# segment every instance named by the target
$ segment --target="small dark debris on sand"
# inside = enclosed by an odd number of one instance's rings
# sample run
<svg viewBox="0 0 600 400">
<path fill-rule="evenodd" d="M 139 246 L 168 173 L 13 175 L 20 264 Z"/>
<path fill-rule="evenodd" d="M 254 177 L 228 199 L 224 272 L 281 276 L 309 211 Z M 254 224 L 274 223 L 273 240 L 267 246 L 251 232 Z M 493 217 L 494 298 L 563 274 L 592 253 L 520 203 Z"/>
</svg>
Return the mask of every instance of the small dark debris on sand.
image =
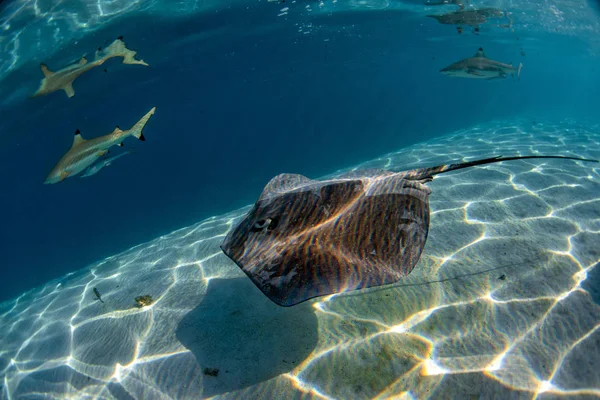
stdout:
<svg viewBox="0 0 600 400">
<path fill-rule="evenodd" d="M 150 295 L 142 295 L 144 296 L 139 296 L 135 297 L 136 306 L 139 308 L 140 308 L 151 305 L 153 302 L 152 296 Z"/>
<path fill-rule="evenodd" d="M 504 274 L 503 274 L 497 278 L 500 280 L 504 280 L 506 279 L 506 275 Z"/>
<path fill-rule="evenodd" d="M 214 377 L 218 376 L 219 370 L 220 369 L 212 368 L 204 368 L 203 371 L 204 375 L 212 376 Z"/>
</svg>

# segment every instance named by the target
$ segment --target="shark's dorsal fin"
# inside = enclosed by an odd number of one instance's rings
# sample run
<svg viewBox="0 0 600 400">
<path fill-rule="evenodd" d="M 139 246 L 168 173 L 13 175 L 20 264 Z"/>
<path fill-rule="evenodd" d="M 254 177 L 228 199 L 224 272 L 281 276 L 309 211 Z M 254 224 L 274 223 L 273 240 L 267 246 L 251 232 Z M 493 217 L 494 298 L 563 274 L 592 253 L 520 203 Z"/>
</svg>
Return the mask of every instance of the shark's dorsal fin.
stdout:
<svg viewBox="0 0 600 400">
<path fill-rule="evenodd" d="M 75 132 L 72 147 L 74 147 L 84 142 L 85 141 L 82 137 L 79 129 L 78 128 Z"/>
<path fill-rule="evenodd" d="M 82 66 L 86 64 L 87 63 L 87 59 L 84 57 L 83 57 L 79 60 L 78 64 Z"/>
<path fill-rule="evenodd" d="M 102 59 L 102 47 L 99 47 L 95 53 L 94 61 L 98 61 L 98 60 Z"/>
<path fill-rule="evenodd" d="M 112 134 L 119 134 L 123 132 L 125 132 L 118 127 L 120 126 L 115 126 L 117 127 L 113 130 Z"/>
<path fill-rule="evenodd" d="M 54 74 L 54 72 L 50 71 L 46 64 L 41 63 L 40 66 L 43 73 L 45 77 L 48 77 Z"/>
<path fill-rule="evenodd" d="M 475 57 L 480 57 L 487 58 L 484 52 L 482 47 L 480 47 L 477 52 L 476 51 Z"/>
</svg>

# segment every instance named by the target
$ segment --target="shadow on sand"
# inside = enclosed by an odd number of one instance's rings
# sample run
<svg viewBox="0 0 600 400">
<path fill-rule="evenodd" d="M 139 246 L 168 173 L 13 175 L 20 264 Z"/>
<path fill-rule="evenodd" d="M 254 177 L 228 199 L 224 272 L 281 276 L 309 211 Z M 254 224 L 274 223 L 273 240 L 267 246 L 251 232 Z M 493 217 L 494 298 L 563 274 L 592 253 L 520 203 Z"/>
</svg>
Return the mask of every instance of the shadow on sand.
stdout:
<svg viewBox="0 0 600 400">
<path fill-rule="evenodd" d="M 204 301 L 184 317 L 177 328 L 176 334 L 179 341 L 193 353 L 204 372 L 203 396 L 208 397 L 244 388 L 267 380 L 290 371 L 309 356 L 316 346 L 318 337 L 316 316 L 310 302 L 287 308 L 276 305 L 260 292 L 248 278 L 237 278 L 235 279 L 211 279 Z"/>
</svg>

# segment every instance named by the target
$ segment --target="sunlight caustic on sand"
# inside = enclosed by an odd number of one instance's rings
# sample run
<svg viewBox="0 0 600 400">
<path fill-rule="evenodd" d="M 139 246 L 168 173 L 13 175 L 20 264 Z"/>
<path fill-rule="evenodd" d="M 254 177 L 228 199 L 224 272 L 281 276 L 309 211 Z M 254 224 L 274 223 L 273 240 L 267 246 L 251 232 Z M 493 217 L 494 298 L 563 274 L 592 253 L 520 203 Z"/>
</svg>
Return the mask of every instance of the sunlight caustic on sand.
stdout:
<svg viewBox="0 0 600 400">
<path fill-rule="evenodd" d="M 431 182 L 431 232 L 422 258 L 410 276 L 394 285 L 327 296 L 289 308 L 274 307 L 260 318 L 276 319 L 288 312 L 297 323 L 293 329 L 314 329 L 318 339 L 302 358 L 263 362 L 276 340 L 285 340 L 289 332 L 272 333 L 259 327 L 246 331 L 244 315 L 268 302 L 251 283 L 240 290 L 211 292 L 210 287 L 248 279 L 219 249 L 221 241 L 246 210 L 212 218 L 138 246 L 0 304 L 0 398 L 15 399 L 43 392 L 59 398 L 121 398 L 125 396 L 173 399 L 198 398 L 211 384 L 216 388 L 208 397 L 249 399 L 270 396 L 328 399 L 390 399 L 463 398 L 476 394 L 489 398 L 589 395 L 600 396 L 598 371 L 578 367 L 583 363 L 600 363 L 596 342 L 600 334 L 600 308 L 584 288 L 591 271 L 600 263 L 598 248 L 600 241 L 600 167 L 572 161 L 528 160 L 502 163 L 443 175 Z M 561 154 L 600 158 L 600 126 L 580 127 L 569 121 L 553 125 L 517 121 L 492 123 L 420 144 L 362 164 L 353 169 L 372 168 L 404 169 L 503 154 Z M 211 324 L 223 324 L 238 341 L 226 345 L 208 334 L 204 322 L 186 330 L 201 315 L 198 308 L 212 296 L 221 296 L 208 318 Z M 225 360 L 244 348 L 249 333 L 260 346 L 251 360 L 237 362 L 238 369 L 203 363 L 204 358 Z M 136 306 L 136 296 L 152 295 L 152 305 Z M 306 327 L 307 314 L 318 321 L 313 328 Z M 265 379 L 248 378 L 258 369 Z M 96 300 L 92 289 L 97 288 L 104 302 Z"/>
</svg>

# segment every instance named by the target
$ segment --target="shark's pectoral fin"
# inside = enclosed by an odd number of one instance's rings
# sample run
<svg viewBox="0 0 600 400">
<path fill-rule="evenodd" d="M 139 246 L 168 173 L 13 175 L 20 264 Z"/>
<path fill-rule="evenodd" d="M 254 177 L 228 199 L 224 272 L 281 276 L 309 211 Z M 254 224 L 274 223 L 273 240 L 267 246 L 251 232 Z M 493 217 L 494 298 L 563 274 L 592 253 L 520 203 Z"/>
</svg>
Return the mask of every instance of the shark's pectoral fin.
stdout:
<svg viewBox="0 0 600 400">
<path fill-rule="evenodd" d="M 70 171 L 66 171 L 62 172 L 60 176 L 60 180 L 61 182 L 67 178 L 71 173 Z"/>
<path fill-rule="evenodd" d="M 50 71 L 46 64 L 41 63 L 40 66 L 43 73 L 46 78 L 49 77 L 55 73 L 51 71 Z"/>
<path fill-rule="evenodd" d="M 72 82 L 70 82 L 63 87 L 63 89 L 69 98 L 73 97 L 75 94 L 72 84 Z"/>
<path fill-rule="evenodd" d="M 468 74 L 476 76 L 482 76 L 484 75 L 480 73 L 473 69 L 469 69 L 467 70 L 467 74 Z"/>
</svg>

